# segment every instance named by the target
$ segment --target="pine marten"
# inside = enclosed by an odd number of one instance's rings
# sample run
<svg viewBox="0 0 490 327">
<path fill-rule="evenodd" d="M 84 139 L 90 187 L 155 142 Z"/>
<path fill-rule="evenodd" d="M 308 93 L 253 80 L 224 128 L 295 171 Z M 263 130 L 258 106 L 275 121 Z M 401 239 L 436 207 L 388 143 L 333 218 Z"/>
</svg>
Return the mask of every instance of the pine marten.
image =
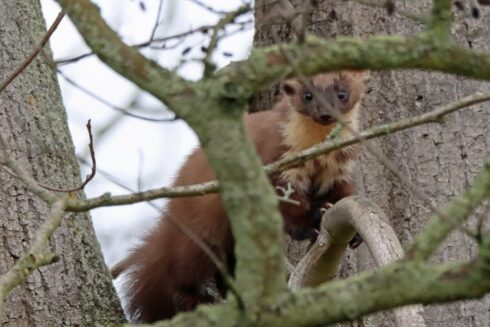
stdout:
<svg viewBox="0 0 490 327">
<path fill-rule="evenodd" d="M 223 296 L 226 289 L 215 265 L 199 246 L 177 227 L 173 220 L 184 225 L 205 242 L 221 261 L 226 263 L 231 275 L 234 269 L 233 238 L 227 217 L 218 194 L 210 194 L 205 196 L 170 199 L 165 213 L 156 226 L 128 256 L 115 267 L 117 273 L 127 271 L 126 281 L 127 311 L 131 319 L 138 322 L 150 322 L 170 318 L 180 311 L 193 310 L 198 304 L 212 302 L 204 290 L 204 285 L 214 279 Z M 245 117 L 246 131 L 252 140 L 263 163 L 267 164 L 322 142 L 336 126 L 336 120 L 331 114 L 331 110 L 337 111 L 354 131 L 358 128 L 358 114 L 360 101 L 364 92 L 365 71 L 343 71 L 316 75 L 309 80 L 315 91 L 310 90 L 296 80 L 288 80 L 282 84 L 282 98 L 271 110 L 250 114 Z M 280 210 L 284 220 L 284 229 L 294 240 L 315 239 L 320 221 L 319 210 L 326 209 L 333 203 L 355 191 L 350 179 L 351 167 L 356 154 L 355 148 L 351 146 L 318 157 L 294 168 L 270 176 L 271 183 L 278 191 L 279 196 L 288 185 L 295 191 L 290 198 L 299 202 L 297 206 L 288 202 L 280 202 Z M 214 180 L 215 176 L 200 148 L 190 155 L 178 174 L 174 186 L 188 185 Z M 320 92 L 329 107 L 323 107 L 313 93 Z M 346 127 L 340 131 L 340 137 L 351 135 Z"/>
</svg>

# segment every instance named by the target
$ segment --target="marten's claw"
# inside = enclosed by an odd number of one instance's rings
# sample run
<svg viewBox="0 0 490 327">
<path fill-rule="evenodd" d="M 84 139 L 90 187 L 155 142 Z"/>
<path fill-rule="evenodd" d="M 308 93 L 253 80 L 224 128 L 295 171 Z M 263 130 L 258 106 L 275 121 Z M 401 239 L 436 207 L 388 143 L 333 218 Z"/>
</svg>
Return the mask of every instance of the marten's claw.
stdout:
<svg viewBox="0 0 490 327">
<path fill-rule="evenodd" d="M 333 205 L 333 204 L 329 202 L 326 202 L 322 208 L 320 208 L 320 213 L 321 211 L 322 215 L 326 213 L 328 209 L 329 209 L 334 206 Z"/>
</svg>

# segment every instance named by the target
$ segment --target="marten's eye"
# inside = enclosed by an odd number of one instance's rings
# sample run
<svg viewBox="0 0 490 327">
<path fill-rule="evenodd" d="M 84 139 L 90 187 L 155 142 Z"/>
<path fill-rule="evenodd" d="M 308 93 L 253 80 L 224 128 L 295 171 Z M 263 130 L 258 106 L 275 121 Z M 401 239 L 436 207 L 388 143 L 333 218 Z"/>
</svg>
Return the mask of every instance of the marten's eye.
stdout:
<svg viewBox="0 0 490 327">
<path fill-rule="evenodd" d="M 342 101 L 347 99 L 347 98 L 348 95 L 346 91 L 342 90 L 340 90 L 337 94 L 338 99 Z"/>
<path fill-rule="evenodd" d="M 313 100 L 313 94 L 310 92 L 306 91 L 305 93 L 304 91 L 303 98 L 306 102 L 309 102 Z"/>
</svg>

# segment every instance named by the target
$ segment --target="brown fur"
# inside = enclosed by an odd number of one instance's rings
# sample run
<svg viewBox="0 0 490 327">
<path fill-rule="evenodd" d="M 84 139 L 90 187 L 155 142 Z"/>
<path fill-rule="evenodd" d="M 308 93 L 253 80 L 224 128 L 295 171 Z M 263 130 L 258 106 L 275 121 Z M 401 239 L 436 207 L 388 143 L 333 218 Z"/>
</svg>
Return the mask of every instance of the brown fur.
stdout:
<svg viewBox="0 0 490 327">
<path fill-rule="evenodd" d="M 215 278 L 223 294 L 225 290 L 215 266 L 205 253 L 171 221 L 182 223 L 208 245 L 222 261 L 227 263 L 232 275 L 234 266 L 233 240 L 228 221 L 218 193 L 203 196 L 188 198 L 177 198 L 170 200 L 164 216 L 138 247 L 123 261 L 115 267 L 118 273 L 127 270 L 128 274 L 127 292 L 128 298 L 127 310 L 132 319 L 141 322 L 150 322 L 171 317 L 179 311 L 191 310 L 200 303 L 206 303 L 212 301 L 202 288 L 209 281 Z M 273 174 L 270 178 L 274 186 L 286 187 L 288 183 L 296 189 L 291 198 L 300 201 L 301 205 L 297 206 L 281 202 L 280 209 L 285 221 L 284 228 L 295 239 L 315 238 L 319 222 L 317 211 L 328 202 L 333 203 L 343 197 L 353 193 L 353 186 L 349 180 L 350 166 L 355 152 L 347 148 L 320 157 L 282 173 Z M 283 157 L 297 152 L 323 141 L 335 125 L 334 121 L 324 125 L 315 121 L 317 113 L 304 108 L 301 101 L 305 87 L 295 81 L 287 81 L 287 95 L 271 110 L 248 115 L 245 120 L 247 131 L 254 143 L 257 151 L 265 165 Z M 357 108 L 363 92 L 363 72 L 342 72 L 317 75 L 311 79 L 314 86 L 331 101 L 332 90 L 339 84 L 350 92 L 349 104 L 332 108 L 341 112 L 353 128 L 357 128 Z M 209 181 L 215 178 L 201 149 L 197 149 L 189 156 L 173 185 L 187 185 Z M 350 133 L 343 129 L 340 135 L 344 137 Z"/>
</svg>

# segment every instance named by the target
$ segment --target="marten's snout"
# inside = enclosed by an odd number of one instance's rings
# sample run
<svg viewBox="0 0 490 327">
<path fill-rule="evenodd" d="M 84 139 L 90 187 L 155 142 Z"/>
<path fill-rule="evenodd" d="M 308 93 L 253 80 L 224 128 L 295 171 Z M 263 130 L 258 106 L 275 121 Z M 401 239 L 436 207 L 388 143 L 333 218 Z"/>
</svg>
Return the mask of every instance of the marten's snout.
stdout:
<svg viewBox="0 0 490 327">
<path fill-rule="evenodd" d="M 328 114 L 320 114 L 319 119 L 322 122 L 327 122 L 331 120 L 332 118 L 332 116 Z"/>
<path fill-rule="evenodd" d="M 336 119 L 332 116 L 328 114 L 323 113 L 318 115 L 313 119 L 320 124 L 325 126 L 330 124 L 334 122 L 335 120 Z"/>
</svg>

